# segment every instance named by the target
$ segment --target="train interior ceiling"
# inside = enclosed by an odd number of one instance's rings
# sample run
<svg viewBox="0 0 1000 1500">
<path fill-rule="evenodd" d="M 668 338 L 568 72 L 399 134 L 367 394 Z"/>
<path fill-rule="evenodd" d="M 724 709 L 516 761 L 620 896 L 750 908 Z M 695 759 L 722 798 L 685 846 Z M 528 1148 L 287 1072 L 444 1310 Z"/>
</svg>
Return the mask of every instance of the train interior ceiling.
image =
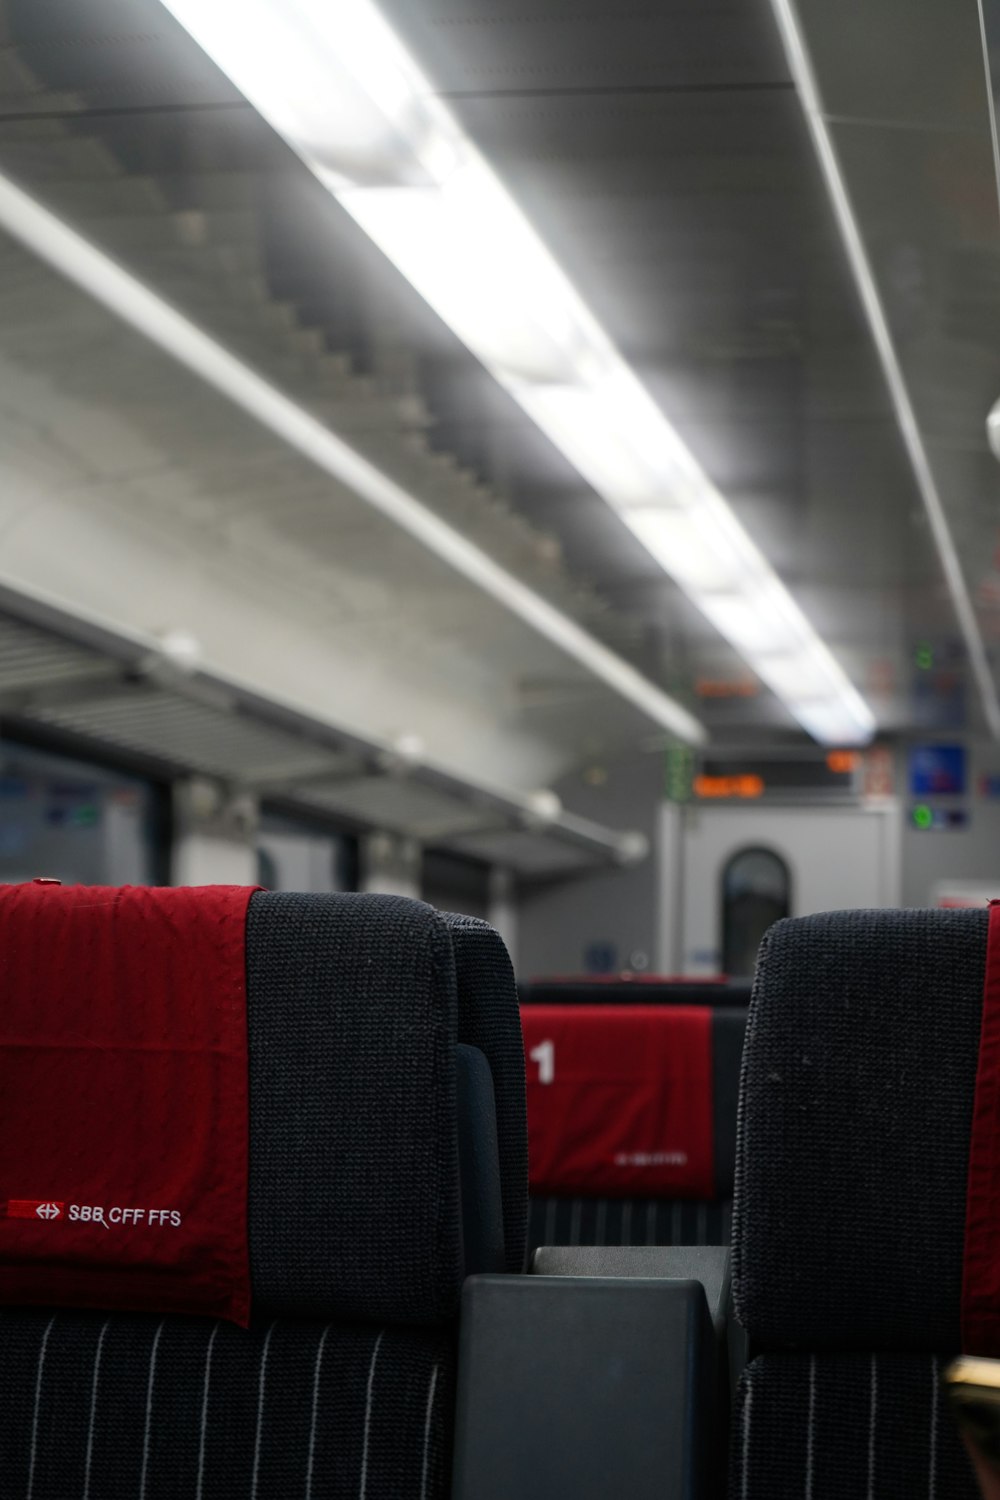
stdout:
<svg viewBox="0 0 1000 1500">
<path fill-rule="evenodd" d="M 0 1377 L 0 1500 L 430 1500 L 843 1498 L 966 1500 L 1000 1478 L 1000 1366 L 945 1367 L 958 1354 L 1000 1359 L 1000 1177 L 991 1146 L 1000 1116 L 1000 617 L 1000 0 L 58 0 L 0 0 Z M 182 1090 L 178 1146 L 161 1103 Z"/>
</svg>

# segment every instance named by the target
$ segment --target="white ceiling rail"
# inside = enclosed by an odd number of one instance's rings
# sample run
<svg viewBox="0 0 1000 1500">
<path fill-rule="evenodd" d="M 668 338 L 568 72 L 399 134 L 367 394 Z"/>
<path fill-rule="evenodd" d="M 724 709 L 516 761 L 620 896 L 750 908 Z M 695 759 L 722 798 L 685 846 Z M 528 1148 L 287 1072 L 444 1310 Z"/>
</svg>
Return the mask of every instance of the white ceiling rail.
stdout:
<svg viewBox="0 0 1000 1500">
<path fill-rule="evenodd" d="M 865 743 L 875 731 L 873 713 L 723 498 L 630 367 L 504 186 L 371 0 L 180 0 L 163 0 L 166 6 L 447 324 L 613 510 L 651 555 L 808 731 L 822 743 Z"/>
<path fill-rule="evenodd" d="M 251 684 L 236 677 L 204 667 L 160 681 L 149 678 L 148 667 L 161 645 L 155 637 L 124 629 L 61 602 L 37 589 L 27 590 L 15 580 L 0 576 L 0 610 L 38 631 L 40 643 L 55 637 L 144 676 L 152 691 L 200 706 L 217 715 L 242 716 L 247 725 L 282 732 L 305 750 L 356 755 L 374 775 L 393 780 L 383 768 L 398 760 L 398 745 L 365 738 L 326 719 L 304 712 L 299 706 L 262 693 Z M 564 811 L 552 792 L 524 792 L 462 777 L 422 756 L 411 760 L 404 773 L 418 785 L 436 789 L 459 802 L 472 805 L 488 819 L 499 817 L 509 832 L 539 833 L 561 844 L 567 844 L 605 863 L 630 864 L 644 857 L 647 850 L 642 834 L 616 830 Z M 290 798 L 307 805 L 309 788 L 289 788 Z M 32 721 L 32 705 L 28 703 L 11 716 Z M 157 743 L 139 751 L 148 762 L 157 759 Z M 89 738 L 100 744 L 100 725 L 96 721 L 86 730 Z M 58 703 L 44 709 L 46 721 L 51 722 L 58 710 Z M 80 704 L 96 702 L 89 694 Z"/>
<path fill-rule="evenodd" d="M 609 648 L 499 564 L 331 430 L 4 175 L 0 174 L 0 227 L 225 396 L 335 480 L 400 526 L 467 580 L 501 604 L 656 723 L 688 743 L 703 744 L 707 737 L 703 725 L 686 709 Z"/>
<path fill-rule="evenodd" d="M 863 306 L 904 443 L 923 503 L 974 677 L 988 728 L 994 738 L 1000 738 L 1000 699 L 942 499 L 894 343 L 888 321 L 823 106 L 820 88 L 793 0 L 771 0 L 790 69 L 794 79 L 860 298 Z"/>
</svg>

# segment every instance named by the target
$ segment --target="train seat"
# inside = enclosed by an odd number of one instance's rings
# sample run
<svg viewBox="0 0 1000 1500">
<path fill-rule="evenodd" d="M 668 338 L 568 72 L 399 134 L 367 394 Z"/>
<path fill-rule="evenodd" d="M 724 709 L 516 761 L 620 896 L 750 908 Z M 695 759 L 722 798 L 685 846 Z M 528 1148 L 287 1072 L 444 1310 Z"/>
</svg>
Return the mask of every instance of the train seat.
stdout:
<svg viewBox="0 0 1000 1500">
<path fill-rule="evenodd" d="M 668 1004 L 532 1004 L 521 1005 L 527 1064 L 531 1180 L 529 1252 L 540 1246 L 727 1244 L 730 1232 L 739 1074 L 747 1011 L 741 1007 Z M 605 992 L 603 986 L 592 991 L 595 1000 Z"/>
<path fill-rule="evenodd" d="M 518 992 L 521 1005 L 544 1004 L 708 1005 L 735 1008 L 749 1006 L 751 994 L 751 980 L 712 975 L 705 978 L 627 972 L 621 974 L 542 977 L 520 982 Z"/>
<path fill-rule="evenodd" d="M 528 1153 L 524 1058 L 515 977 L 508 952 L 498 932 L 483 919 L 445 911 L 440 915 L 448 927 L 454 951 L 458 999 L 458 1041 L 483 1053 L 489 1065 L 494 1093 L 505 1239 L 505 1269 L 514 1275 L 525 1268 L 528 1216 Z"/>
<path fill-rule="evenodd" d="M 245 957 L 246 1231 L 252 1316 L 195 1316 L 175 1286 L 168 1294 L 141 1263 L 121 1266 L 122 1305 L 93 1290 L 118 1276 L 120 1213 L 112 1229 L 106 1207 L 75 1270 L 69 1247 L 24 1266 L 25 1240 L 12 1237 L 26 1199 L 9 1199 L 0 1234 L 0 1494 L 40 1500 L 286 1500 L 290 1496 L 428 1500 L 449 1493 L 459 1295 L 469 1272 L 500 1273 L 523 1262 L 525 1220 L 523 1067 L 514 984 L 502 945 L 490 929 L 394 896 L 255 894 L 249 897 L 237 943 Z M 117 965 L 111 910 L 120 893 L 100 890 L 72 916 L 95 934 L 93 974 L 47 914 L 16 912 L 8 890 L 0 896 L 0 936 L 8 967 L 42 985 L 61 984 L 105 1018 L 137 1006 L 128 968 Z M 60 1177 L 34 1182 L 44 1214 L 27 1226 L 32 1245 L 56 1234 L 72 1247 L 69 1169 L 88 1153 L 85 1136 L 60 1146 Z M 6 1191 L 28 1193 L 15 1164 L 32 1128 L 31 1098 L 3 1096 L 0 1141 Z M 173 972 L 193 938 L 162 892 L 165 930 L 144 948 L 130 974 Z M 0 1064 L 7 1079 L 32 1051 L 30 1006 L 12 1022 L 7 1002 L 0 1026 Z M 122 1201 L 137 1202 L 136 1183 L 127 1184 L 129 1152 L 146 1130 L 143 1099 L 121 1105 Z M 99 1036 L 77 1012 L 60 1045 L 88 1066 Z M 180 1132 L 192 1102 L 185 1081 L 198 1060 L 175 1060 L 173 1115 Z M 44 1090 L 38 1106 L 70 1119 L 67 1102 Z M 35 1038 L 44 1077 L 52 1035 Z M 38 1290 L 51 1273 L 56 1293 L 42 1306 Z M 81 887 L 52 898 L 81 900 Z M 147 1054 L 164 1039 L 142 1041 Z"/>
<path fill-rule="evenodd" d="M 989 913 L 973 910 L 844 911 L 779 922 L 764 939 L 747 1033 L 737 1159 L 733 1254 L 735 1308 L 749 1336 L 751 1360 L 741 1380 L 734 1420 L 730 1493 L 734 1500 L 933 1497 L 937 1500 L 971 1500 L 978 1493 L 952 1419 L 943 1409 L 939 1382 L 942 1363 L 960 1350 L 999 1356 L 997 1194 L 992 1175 L 1000 1082 L 997 1066 L 1000 999 L 984 994 Z M 1000 941 L 990 941 L 990 970 L 1000 970 Z"/>
</svg>

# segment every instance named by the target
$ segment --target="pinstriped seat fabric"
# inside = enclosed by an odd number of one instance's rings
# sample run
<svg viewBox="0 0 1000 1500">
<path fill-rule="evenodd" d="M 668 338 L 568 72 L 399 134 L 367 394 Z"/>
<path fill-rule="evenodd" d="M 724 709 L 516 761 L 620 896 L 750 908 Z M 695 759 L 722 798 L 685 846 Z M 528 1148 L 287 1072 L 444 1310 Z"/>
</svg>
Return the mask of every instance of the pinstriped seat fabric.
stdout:
<svg viewBox="0 0 1000 1500">
<path fill-rule="evenodd" d="M 801 1500 L 868 1500 L 979 1500 L 979 1492 L 950 1414 L 943 1406 L 939 1381 L 944 1359 L 928 1355 L 826 1353 L 811 1355 L 764 1355 L 753 1361 L 743 1380 L 736 1437 L 733 1495 L 791 1497 Z"/>
<path fill-rule="evenodd" d="M 454 1356 L 449 1332 L 272 1320 L 245 1331 L 220 1322 L 36 1310 L 0 1315 L 4 1401 L 0 1488 L 5 1500 L 93 1500 L 238 1497 L 244 1500 L 299 1496 L 428 1497 L 447 1493 L 447 1467 Z"/>
<path fill-rule="evenodd" d="M 973 1500 L 979 1491 L 938 1384 L 942 1365 L 959 1350 L 969 1146 L 981 1027 L 987 912 L 963 910 L 829 913 L 779 923 L 764 937 L 749 1019 L 740 1105 L 733 1240 L 734 1298 L 753 1356 L 741 1380 L 733 1422 L 730 1500 Z"/>
<path fill-rule="evenodd" d="M 389 897 L 258 895 L 249 904 L 246 948 L 250 1083 L 249 1235 L 254 1318 L 249 1329 L 207 1319 L 43 1308 L 0 1307 L 0 1495 L 3 1500 L 334 1500 L 432 1500 L 447 1493 L 454 1397 L 456 1316 L 465 1263 L 460 1195 L 464 1188 L 455 1050 L 466 1042 L 489 1062 L 506 1209 L 491 1270 L 524 1263 L 526 1175 L 522 1058 L 515 989 L 506 954 L 492 930 L 443 917 L 422 904 Z"/>
<path fill-rule="evenodd" d="M 707 1201 L 651 1199 L 533 1196 L 530 1203 L 529 1222 L 529 1246 L 533 1249 L 539 1246 L 725 1245 L 730 1241 L 732 1208 L 731 1199 Z"/>
</svg>

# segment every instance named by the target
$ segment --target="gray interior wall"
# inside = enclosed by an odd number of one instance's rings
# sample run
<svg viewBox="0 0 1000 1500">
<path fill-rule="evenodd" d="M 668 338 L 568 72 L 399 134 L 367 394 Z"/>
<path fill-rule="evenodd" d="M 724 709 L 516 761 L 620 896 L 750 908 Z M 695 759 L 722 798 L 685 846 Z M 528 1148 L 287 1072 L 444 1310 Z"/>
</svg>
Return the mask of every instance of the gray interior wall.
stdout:
<svg viewBox="0 0 1000 1500">
<path fill-rule="evenodd" d="M 657 928 L 658 878 L 655 844 L 659 809 L 663 788 L 663 761 L 660 753 L 646 753 L 606 766 L 607 778 L 602 785 L 592 785 L 578 772 L 554 787 L 567 809 L 615 828 L 642 831 L 650 840 L 651 854 L 635 867 L 609 869 L 598 874 L 522 888 L 518 916 L 518 972 L 520 977 L 584 971 L 588 947 L 599 942 L 614 950 L 616 968 L 654 966 Z"/>
<path fill-rule="evenodd" d="M 658 960 L 660 880 L 655 846 L 657 815 L 662 793 L 662 758 L 650 753 L 608 767 L 608 781 L 602 786 L 590 786 L 577 774 L 556 788 L 568 808 L 612 826 L 641 829 L 655 845 L 650 857 L 632 869 L 608 870 L 597 875 L 522 889 L 519 908 L 519 975 L 583 971 L 589 945 L 602 941 L 614 948 L 618 967 L 628 967 L 644 954 L 653 968 Z M 1000 799 L 984 797 L 979 789 L 983 776 L 1000 776 L 1000 745 L 947 732 L 923 734 L 916 743 L 965 743 L 969 753 L 967 794 L 960 798 L 915 798 L 908 793 L 907 742 L 898 746 L 897 793 L 901 804 L 900 833 L 902 864 L 901 899 L 904 906 L 930 905 L 936 882 L 949 879 L 994 883 L 1000 899 Z M 924 832 L 912 825 L 912 809 L 918 800 L 938 809 L 962 808 L 969 814 L 966 828 Z"/>
</svg>

